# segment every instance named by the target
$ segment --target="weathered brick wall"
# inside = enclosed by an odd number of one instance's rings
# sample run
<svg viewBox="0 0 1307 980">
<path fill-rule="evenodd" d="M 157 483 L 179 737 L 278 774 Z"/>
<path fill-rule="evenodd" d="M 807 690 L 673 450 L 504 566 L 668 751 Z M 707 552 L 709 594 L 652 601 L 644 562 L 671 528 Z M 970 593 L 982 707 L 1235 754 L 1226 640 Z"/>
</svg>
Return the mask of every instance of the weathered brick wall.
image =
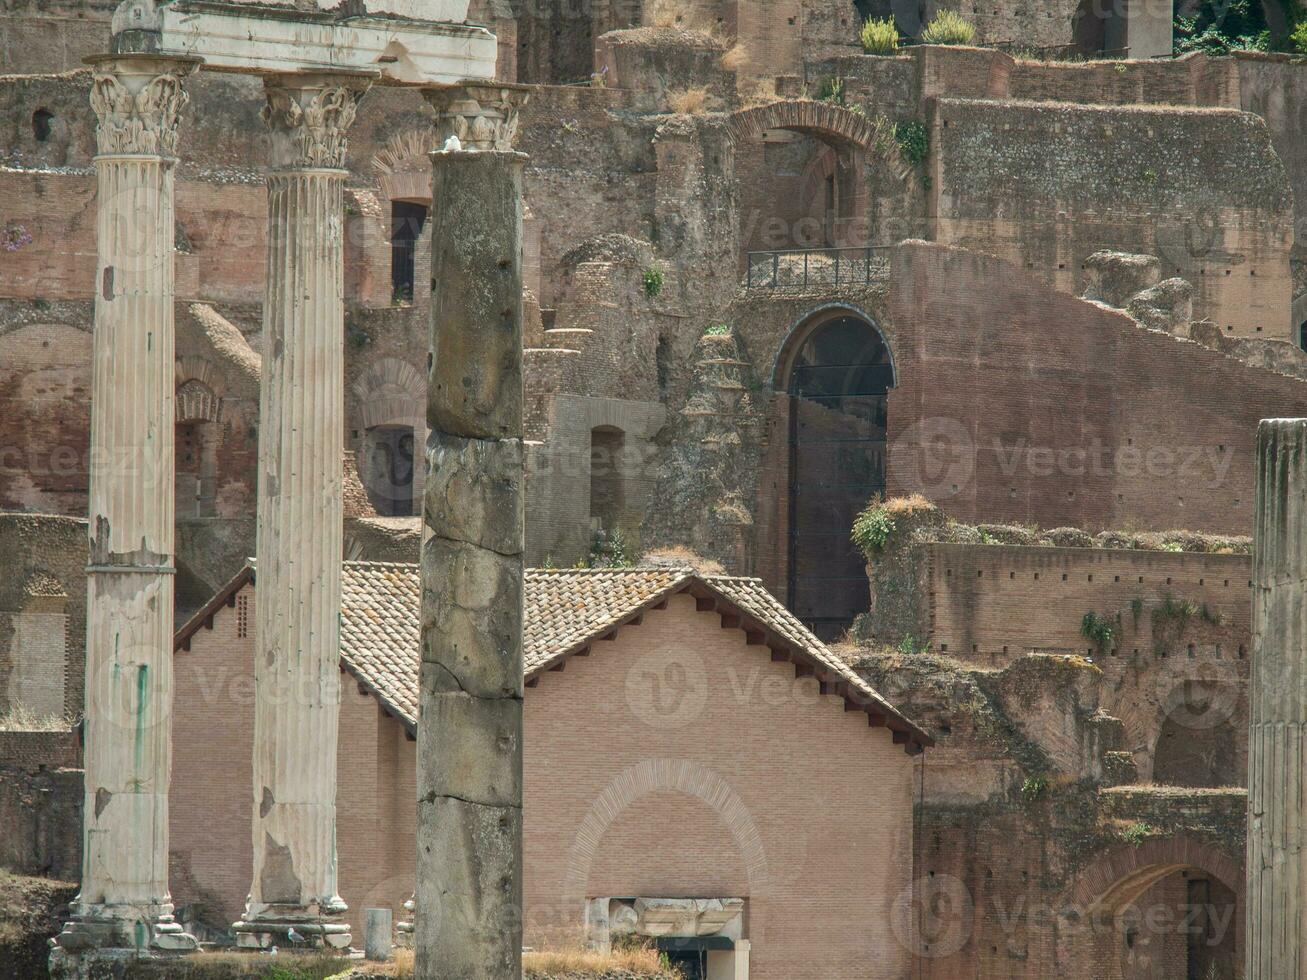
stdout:
<svg viewBox="0 0 1307 980">
<path fill-rule="evenodd" d="M 174 658 L 173 773 L 170 791 L 170 875 L 175 905 L 203 907 L 200 919 L 212 928 L 225 929 L 243 913 L 253 861 L 250 828 L 254 794 L 251 769 L 254 708 L 253 649 L 253 589 L 247 585 L 236 597 L 237 608 L 224 607 L 214 616 L 212 630 L 201 629 L 193 638 L 190 650 L 177 651 Z M 400 813 L 397 799 L 415 811 L 416 792 L 412 765 L 413 743 L 405 743 L 402 726 L 382 715 L 375 697 L 359 695 L 355 678 L 342 671 L 337 816 L 337 838 L 340 892 L 350 906 L 348 919 L 359 938 L 364 907 L 390 906 L 398 916 L 412 889 L 413 841 L 411 821 L 382 822 L 383 815 Z"/>
<path fill-rule="evenodd" d="M 1178 276 L 1194 284 L 1194 317 L 1211 319 L 1233 334 L 1287 340 L 1292 286 L 1288 260 L 1293 241 L 1293 201 L 1284 167 L 1273 149 L 1265 123 L 1253 115 L 1217 110 L 1074 107 L 1044 103 L 984 102 L 940 98 L 932 127 L 932 174 L 936 192 L 934 241 L 987 250 L 1010 260 L 1064 290 L 1078 294 L 1084 285 L 1082 262 L 1102 247 L 1160 256 L 1165 277 Z"/>
<path fill-rule="evenodd" d="M 1250 646 L 1251 560 L 1248 555 L 1226 555 L 1090 548 L 1063 548 L 937 543 L 926 545 L 929 633 L 924 636 L 937 649 L 960 657 L 1018 655 L 1033 650 L 1082 654 L 1091 657 L 1155 653 L 1154 644 L 1139 639 L 1150 632 L 1147 621 L 1166 598 L 1193 603 L 1195 620 L 1203 607 L 1241 639 L 1225 653 L 1234 658 Z M 1082 618 L 1089 612 L 1113 621 L 1122 613 L 1127 627 L 1133 625 L 1132 603 L 1140 602 L 1143 620 L 1136 629 L 1120 630 L 1110 649 L 1101 650 L 1081 633 Z"/>
<path fill-rule="evenodd" d="M 67 618 L 65 640 L 68 654 L 51 667 L 62 672 L 63 700 L 53 713 L 74 717 L 81 715 L 84 689 L 84 658 L 86 618 L 85 569 L 88 553 L 85 521 L 71 518 L 15 513 L 0 513 L 0 553 L 6 556 L 8 573 L 0 580 L 0 612 L 21 612 L 30 601 L 23 591 L 32 575 L 48 576 L 55 580 L 66 597 L 63 607 Z M 0 629 L 0 660 L 12 656 L 11 646 L 18 638 L 12 629 Z M 11 691 L 0 691 L 0 705 L 8 706 Z"/>
<path fill-rule="evenodd" d="M 716 614 L 697 613 L 693 597 L 678 597 L 587 659 L 571 661 L 565 674 L 549 674 L 526 698 L 525 868 L 528 932 L 537 937 L 579 928 L 582 904 L 565 895 L 575 879 L 585 896 L 745 897 L 747 904 L 746 935 L 753 940 L 752 974 L 764 978 L 903 977 L 908 956 L 890 931 L 891 907 L 909 881 L 910 867 L 892 858 L 911 851 L 913 761 L 860 714 L 848 714 L 840 700 L 817 695 L 814 680 L 795 681 L 792 665 L 774 663 L 735 630 L 723 630 Z M 218 925 L 240 912 L 248 886 L 252 709 L 252 636 L 237 636 L 237 611 L 224 607 L 176 658 L 175 750 L 171 802 L 172 893 L 178 905 L 210 901 Z M 411 892 L 414 860 L 414 747 L 396 721 L 382 717 L 373 698 L 360 695 L 351 676 L 343 674 L 337 831 L 341 890 L 355 924 L 365 906 L 400 906 Z M 653 689 L 678 664 L 687 669 L 688 685 L 676 693 Z M 825 939 L 815 952 L 809 938 L 819 927 Z M 594 836 L 577 836 L 589 813 Z M 672 826 L 674 835 L 651 834 L 650 828 Z"/>
<path fill-rule="evenodd" d="M 0 731 L 0 828 L 0 869 L 21 874 L 37 875 L 76 881 L 81 871 L 81 810 L 82 802 L 81 749 L 78 734 L 68 731 Z"/>
<path fill-rule="evenodd" d="M 892 494 L 924 492 L 957 519 L 1100 529 L 1115 527 L 1164 530 L 1180 525 L 1203 531 L 1243 534 L 1251 527 L 1254 439 L 1258 419 L 1307 412 L 1307 390 L 1300 381 L 1243 364 L 1210 349 L 1140 327 L 1126 317 L 1038 285 L 998 258 L 921 243 L 904 245 L 894 255 L 888 331 L 898 370 L 898 386 L 889 395 L 889 489 Z"/>
<path fill-rule="evenodd" d="M 1237 789 L 1190 789 L 1143 785 L 1110 787 L 1104 752 L 1113 752 L 1114 698 L 1132 683 L 1128 674 L 1113 674 L 1110 664 L 1091 665 L 1082 658 L 1025 656 L 996 671 L 990 664 L 972 666 L 944 656 L 875 653 L 858 664 L 872 682 L 937 736 L 938 745 L 927 754 L 918 813 L 916 872 L 924 890 L 913 905 L 921 931 L 910 938 L 920 976 L 937 980 L 984 975 L 1030 980 L 1059 976 L 1138 980 L 1187 976 L 1188 880 L 1210 882 L 1199 899 L 1219 917 L 1211 945 L 1198 943 L 1196 975 L 1203 977 L 1213 957 L 1229 976 L 1242 947 L 1242 864 L 1247 793 Z M 1147 666 L 1154 673 L 1185 665 L 1192 677 L 1200 672 L 1184 657 Z M 1141 916 L 1115 921 L 1115 913 L 1133 902 Z M 1134 733 L 1123 730 L 1121 739 L 1130 744 Z M 1100 923 L 1095 909 L 1109 911 Z"/>
<path fill-rule="evenodd" d="M 593 896 L 740 896 L 747 900 L 746 937 L 752 940 L 751 977 L 901 977 L 907 974 L 907 957 L 890 929 L 892 905 L 910 880 L 908 863 L 893 859 L 909 848 L 913 764 L 889 739 L 827 698 L 813 699 L 788 665 L 777 665 L 745 645 L 742 633 L 721 630 L 717 615 L 696 613 L 690 597 L 678 597 L 587 659 L 569 661 L 566 672 L 546 674 L 526 697 L 525 787 L 527 920 L 532 934 L 543 934 L 549 926 L 579 926 L 579 907 L 559 904 L 572 882 Z M 676 692 L 659 686 L 682 674 L 689 679 Z M 685 786 L 662 774 L 685 771 Z M 824 939 L 815 947 L 810 939 L 818 930 Z"/>
</svg>

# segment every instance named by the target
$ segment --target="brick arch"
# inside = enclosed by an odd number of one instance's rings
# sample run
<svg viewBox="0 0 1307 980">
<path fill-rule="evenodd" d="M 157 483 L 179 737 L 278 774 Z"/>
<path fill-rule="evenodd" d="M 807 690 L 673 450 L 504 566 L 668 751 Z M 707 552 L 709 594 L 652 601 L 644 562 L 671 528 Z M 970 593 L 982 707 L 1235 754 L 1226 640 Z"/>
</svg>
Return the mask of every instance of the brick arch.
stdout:
<svg viewBox="0 0 1307 980">
<path fill-rule="evenodd" d="M 815 136 L 826 141 L 853 145 L 874 153 L 877 148 L 874 128 L 865 116 L 833 103 L 806 99 L 779 101 L 735 112 L 728 119 L 727 130 L 733 142 L 760 139 L 764 132 L 774 129 L 783 129 Z"/>
<path fill-rule="evenodd" d="M 1155 884 L 1171 874 L 1188 869 L 1195 869 L 1212 876 L 1242 900 L 1244 891 L 1244 873 L 1242 864 L 1223 850 L 1189 835 L 1182 834 L 1145 840 L 1137 846 L 1121 845 L 1105 851 L 1076 878 L 1071 897 L 1072 908 L 1084 915 L 1114 916 L 1123 911 Z"/>
<path fill-rule="evenodd" d="M 700 764 L 682 760 L 652 759 L 631 767 L 614 777 L 596 799 L 576 833 L 570 850 L 564 897 L 580 905 L 587 897 L 587 886 L 595 854 L 607 828 L 628 806 L 654 792 L 679 792 L 699 800 L 715 810 L 735 841 L 748 878 L 750 893 L 756 895 L 765 888 L 767 865 L 760 832 L 745 804 L 722 777 Z"/>
<path fill-rule="evenodd" d="M 851 316 L 864 320 L 881 339 L 888 353 L 893 380 L 891 387 L 896 387 L 899 382 L 898 360 L 893 339 L 883 327 L 881 322 L 864 309 L 852 303 L 837 301 L 819 305 L 806 311 L 790 323 L 786 329 L 773 361 L 770 380 L 773 391 L 783 391 L 787 388 L 791 369 L 796 356 L 813 333 L 830 320 L 845 316 Z"/>
</svg>

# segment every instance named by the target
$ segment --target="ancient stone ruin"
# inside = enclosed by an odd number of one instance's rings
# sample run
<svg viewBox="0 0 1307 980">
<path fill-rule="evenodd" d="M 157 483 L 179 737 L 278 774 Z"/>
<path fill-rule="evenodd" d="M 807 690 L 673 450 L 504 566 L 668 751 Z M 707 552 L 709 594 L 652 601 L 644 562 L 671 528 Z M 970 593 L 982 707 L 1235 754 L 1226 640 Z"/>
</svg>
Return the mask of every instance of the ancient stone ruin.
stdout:
<svg viewBox="0 0 1307 980">
<path fill-rule="evenodd" d="M 0 973 L 20 977 L 259 976 L 268 964 L 369 976 L 362 956 L 426 977 L 926 978 L 1282 980 L 1301 968 L 1296 935 L 1297 514 L 1307 385 L 1307 275 L 1297 231 L 1307 201 L 1306 82 L 1291 10 L 1076 3 L 925 8 L 844 0 L 751 4 L 365 0 L 345 5 L 234 0 L 60 0 L 10 9 L 0 30 L 0 642 Z"/>
</svg>

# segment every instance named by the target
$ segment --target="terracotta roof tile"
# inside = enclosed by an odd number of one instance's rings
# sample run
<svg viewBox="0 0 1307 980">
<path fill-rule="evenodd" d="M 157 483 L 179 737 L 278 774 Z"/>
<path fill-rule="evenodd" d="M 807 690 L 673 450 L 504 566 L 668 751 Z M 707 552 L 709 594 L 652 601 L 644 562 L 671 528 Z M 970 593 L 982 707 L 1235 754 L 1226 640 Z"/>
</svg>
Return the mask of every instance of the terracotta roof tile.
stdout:
<svg viewBox="0 0 1307 980">
<path fill-rule="evenodd" d="M 698 597 L 742 616 L 742 628 L 762 632 L 768 644 L 791 651 L 797 660 L 811 665 L 853 702 L 885 717 L 890 727 L 918 746 L 933 744 L 929 736 L 891 706 L 871 686 L 822 643 L 755 578 L 702 575 L 687 567 L 577 570 L 528 570 L 525 577 L 524 673 L 528 680 L 676 593 L 690 591 Z M 412 564 L 345 561 L 342 575 L 341 656 L 346 668 L 414 731 L 418 712 L 420 590 L 418 565 Z"/>
</svg>

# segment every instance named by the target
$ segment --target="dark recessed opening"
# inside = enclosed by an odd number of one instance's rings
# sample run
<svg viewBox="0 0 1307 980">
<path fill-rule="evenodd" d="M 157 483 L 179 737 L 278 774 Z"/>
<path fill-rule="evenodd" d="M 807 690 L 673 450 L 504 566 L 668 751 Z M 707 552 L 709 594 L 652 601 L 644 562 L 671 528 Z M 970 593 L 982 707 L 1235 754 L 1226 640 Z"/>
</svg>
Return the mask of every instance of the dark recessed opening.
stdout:
<svg viewBox="0 0 1307 980">
<path fill-rule="evenodd" d="M 32 114 L 32 123 L 33 135 L 38 142 L 44 142 L 48 140 L 51 134 L 54 114 L 43 108 L 39 108 Z"/>
</svg>

